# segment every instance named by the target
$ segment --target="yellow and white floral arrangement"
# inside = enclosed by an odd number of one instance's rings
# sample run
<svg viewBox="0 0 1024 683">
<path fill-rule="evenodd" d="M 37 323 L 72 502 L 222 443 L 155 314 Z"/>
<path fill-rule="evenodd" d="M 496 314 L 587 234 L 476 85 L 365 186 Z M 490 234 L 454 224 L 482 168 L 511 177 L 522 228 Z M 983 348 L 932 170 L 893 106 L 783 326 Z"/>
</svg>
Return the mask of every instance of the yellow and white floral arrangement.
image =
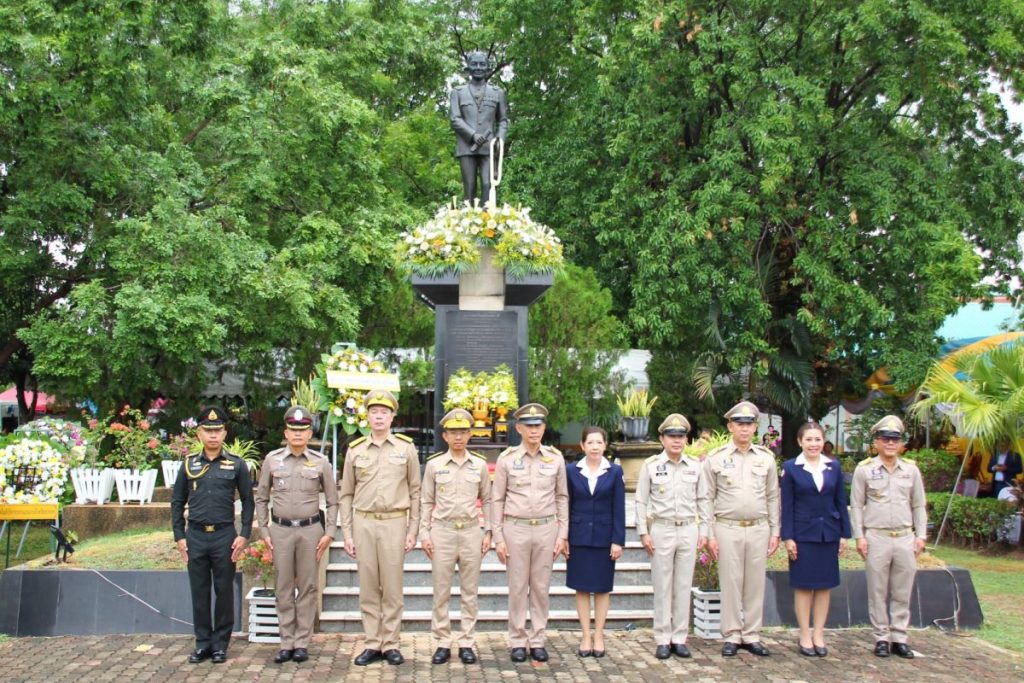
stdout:
<svg viewBox="0 0 1024 683">
<path fill-rule="evenodd" d="M 385 365 L 370 355 L 353 348 L 344 348 L 332 354 L 322 354 L 321 363 L 316 366 L 316 373 L 310 383 L 320 398 L 319 410 L 327 415 L 326 426 L 340 425 L 347 434 L 361 433 L 365 435 L 369 431 L 367 410 L 362 403 L 366 392 L 362 390 L 344 389 L 340 390 L 328 386 L 327 371 L 357 372 L 364 373 L 386 373 Z"/>
<path fill-rule="evenodd" d="M 23 439 L 0 448 L 0 503 L 6 504 L 17 503 L 57 503 L 64 490 L 68 479 L 68 464 L 65 456 L 48 442 L 34 439 Z M 30 478 L 28 482 L 17 482 L 18 472 L 23 472 Z"/>
</svg>

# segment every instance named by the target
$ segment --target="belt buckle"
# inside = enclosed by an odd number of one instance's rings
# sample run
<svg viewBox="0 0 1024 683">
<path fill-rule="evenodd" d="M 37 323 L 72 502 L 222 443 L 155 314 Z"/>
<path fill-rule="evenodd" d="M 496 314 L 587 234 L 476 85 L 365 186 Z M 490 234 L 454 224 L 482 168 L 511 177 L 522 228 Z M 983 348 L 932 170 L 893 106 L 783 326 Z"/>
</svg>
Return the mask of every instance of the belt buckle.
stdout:
<svg viewBox="0 0 1024 683">
<path fill-rule="evenodd" d="M 676 527 L 682 526 L 686 523 L 685 522 L 676 520 L 678 521 L 673 522 Z"/>
<path fill-rule="evenodd" d="M 383 519 L 383 515 L 380 513 L 374 513 L 373 517 L 377 520 L 381 520 Z"/>
<path fill-rule="evenodd" d="M 461 530 L 464 526 L 464 522 L 460 521 L 456 521 L 455 524 L 455 528 Z"/>
<path fill-rule="evenodd" d="M 739 526 L 742 527 L 749 527 L 753 526 L 753 521 L 751 520 L 740 520 L 739 522 Z"/>
<path fill-rule="evenodd" d="M 540 522 L 536 519 L 530 519 L 529 521 L 529 525 L 531 526 L 535 526 Z"/>
<path fill-rule="evenodd" d="M 208 533 L 211 533 L 215 531 L 215 525 L 210 524 L 212 525 L 205 525 L 204 527 L 204 531 Z"/>
<path fill-rule="evenodd" d="M 290 526 L 294 528 L 295 527 L 299 527 L 301 526 L 300 522 L 302 521 L 300 520 L 290 520 Z"/>
</svg>

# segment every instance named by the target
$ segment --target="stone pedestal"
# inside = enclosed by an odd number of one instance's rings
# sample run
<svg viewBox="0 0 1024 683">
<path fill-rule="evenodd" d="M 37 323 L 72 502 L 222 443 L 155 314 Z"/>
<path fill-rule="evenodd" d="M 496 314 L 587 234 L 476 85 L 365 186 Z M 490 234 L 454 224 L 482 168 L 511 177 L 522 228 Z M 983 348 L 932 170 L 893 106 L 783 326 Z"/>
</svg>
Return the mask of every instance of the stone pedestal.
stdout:
<svg viewBox="0 0 1024 683">
<path fill-rule="evenodd" d="M 635 492 L 639 471 L 645 459 L 662 451 L 661 443 L 646 441 L 641 442 L 614 442 L 609 446 L 609 450 L 615 462 L 623 468 L 626 490 L 630 492 Z"/>
</svg>

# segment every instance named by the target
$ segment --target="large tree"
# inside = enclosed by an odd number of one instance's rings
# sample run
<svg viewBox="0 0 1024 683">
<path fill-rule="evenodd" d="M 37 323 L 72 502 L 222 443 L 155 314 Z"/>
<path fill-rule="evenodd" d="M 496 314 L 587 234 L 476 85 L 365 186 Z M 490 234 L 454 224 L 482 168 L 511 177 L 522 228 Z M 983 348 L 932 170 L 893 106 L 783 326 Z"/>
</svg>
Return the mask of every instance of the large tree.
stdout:
<svg viewBox="0 0 1024 683">
<path fill-rule="evenodd" d="M 451 62 L 437 41 L 436 19 L 423 4 L 402 2 L 307 3 L 144 0 L 134 3 L 13 0 L 0 7 L 0 225 L 0 283 L 6 299 L 0 319 L 0 380 L 30 373 L 69 398 L 139 402 L 159 392 L 188 399 L 200 391 L 218 364 L 255 377 L 292 369 L 307 372 L 320 351 L 335 340 L 356 338 L 362 309 L 388 305 L 390 245 L 400 229 L 442 201 L 449 183 L 436 179 L 431 158 L 416 152 L 441 146 L 444 118 L 438 108 Z"/>
<path fill-rule="evenodd" d="M 1018 2 L 955 3 L 902 0 L 661 1 L 503 0 L 479 3 L 479 12 L 502 28 L 504 56 L 515 65 L 509 99 L 516 103 L 515 135 L 528 141 L 510 161 L 509 181 L 541 219 L 559 228 L 573 257 L 596 268 L 642 345 L 689 350 L 695 355 L 698 385 L 711 390 L 714 379 L 727 375 L 743 383 L 749 396 L 783 413 L 789 425 L 821 409 L 870 366 L 888 365 L 901 388 L 920 381 L 936 348 L 935 331 L 963 298 L 991 294 L 977 284 L 986 275 L 1004 290 L 1020 256 L 1015 241 L 1024 216 L 1021 127 L 1011 124 L 994 87 L 1021 92 L 1024 57 L 1024 15 Z"/>
</svg>

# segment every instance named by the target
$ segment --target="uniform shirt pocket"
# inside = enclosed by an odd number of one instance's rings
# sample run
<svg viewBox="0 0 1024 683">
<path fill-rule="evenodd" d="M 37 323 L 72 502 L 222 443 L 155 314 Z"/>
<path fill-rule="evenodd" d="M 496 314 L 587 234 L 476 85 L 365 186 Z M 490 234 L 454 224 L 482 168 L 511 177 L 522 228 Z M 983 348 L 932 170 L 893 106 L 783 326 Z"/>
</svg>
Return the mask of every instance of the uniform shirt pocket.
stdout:
<svg viewBox="0 0 1024 683">
<path fill-rule="evenodd" d="M 272 473 L 273 490 L 278 491 L 286 491 L 290 490 L 290 486 L 291 474 L 285 470 L 281 472 L 276 472 Z"/>
<path fill-rule="evenodd" d="M 319 491 L 320 485 L 320 473 L 319 469 L 313 468 L 302 468 L 299 478 L 300 488 L 303 492 L 312 492 Z"/>
<path fill-rule="evenodd" d="M 884 480 L 869 480 L 867 485 L 866 492 L 868 499 L 879 501 L 888 499 L 888 482 Z"/>
</svg>

